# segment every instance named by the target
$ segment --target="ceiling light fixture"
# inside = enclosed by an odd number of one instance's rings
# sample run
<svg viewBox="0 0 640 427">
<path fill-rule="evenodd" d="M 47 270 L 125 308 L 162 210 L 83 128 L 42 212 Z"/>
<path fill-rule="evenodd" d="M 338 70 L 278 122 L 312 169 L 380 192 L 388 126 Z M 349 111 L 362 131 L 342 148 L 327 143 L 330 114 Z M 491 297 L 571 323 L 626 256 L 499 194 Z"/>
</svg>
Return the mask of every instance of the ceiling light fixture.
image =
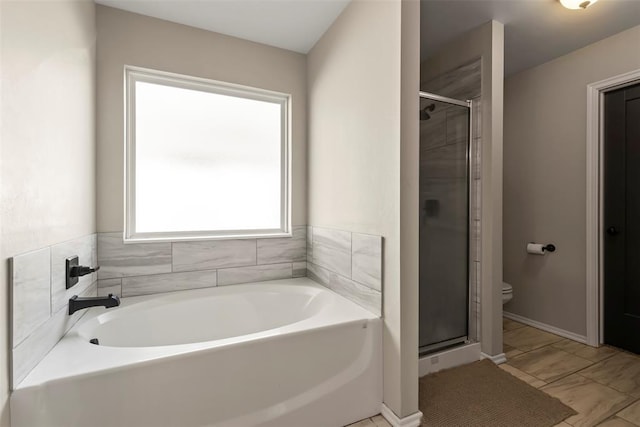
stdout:
<svg viewBox="0 0 640 427">
<path fill-rule="evenodd" d="M 570 9 L 586 9 L 598 1 L 599 0 L 560 0 L 560 2 L 565 8 Z"/>
</svg>

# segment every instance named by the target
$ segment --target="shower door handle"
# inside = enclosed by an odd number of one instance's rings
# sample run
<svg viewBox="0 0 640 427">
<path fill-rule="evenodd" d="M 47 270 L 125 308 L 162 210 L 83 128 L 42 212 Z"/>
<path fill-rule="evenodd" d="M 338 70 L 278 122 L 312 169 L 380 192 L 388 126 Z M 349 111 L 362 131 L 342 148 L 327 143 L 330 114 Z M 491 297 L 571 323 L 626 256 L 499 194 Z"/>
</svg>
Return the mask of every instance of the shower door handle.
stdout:
<svg viewBox="0 0 640 427">
<path fill-rule="evenodd" d="M 423 211 L 426 217 L 434 217 L 438 215 L 439 211 L 439 200 L 437 199 L 428 199 L 424 201 Z"/>
<path fill-rule="evenodd" d="M 610 236 L 614 236 L 620 233 L 619 232 L 616 228 L 617 227 L 611 226 L 606 231 Z"/>
</svg>

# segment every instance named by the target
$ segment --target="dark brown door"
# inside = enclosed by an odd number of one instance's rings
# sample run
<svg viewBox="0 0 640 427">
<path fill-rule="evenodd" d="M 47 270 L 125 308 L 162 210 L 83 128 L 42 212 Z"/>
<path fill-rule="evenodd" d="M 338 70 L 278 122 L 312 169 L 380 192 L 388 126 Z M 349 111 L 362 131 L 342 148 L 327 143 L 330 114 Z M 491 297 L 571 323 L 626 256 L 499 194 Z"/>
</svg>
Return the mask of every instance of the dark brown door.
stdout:
<svg viewBox="0 0 640 427">
<path fill-rule="evenodd" d="M 640 354 L 640 84 L 605 93 L 604 128 L 604 287 L 604 342 Z"/>
</svg>

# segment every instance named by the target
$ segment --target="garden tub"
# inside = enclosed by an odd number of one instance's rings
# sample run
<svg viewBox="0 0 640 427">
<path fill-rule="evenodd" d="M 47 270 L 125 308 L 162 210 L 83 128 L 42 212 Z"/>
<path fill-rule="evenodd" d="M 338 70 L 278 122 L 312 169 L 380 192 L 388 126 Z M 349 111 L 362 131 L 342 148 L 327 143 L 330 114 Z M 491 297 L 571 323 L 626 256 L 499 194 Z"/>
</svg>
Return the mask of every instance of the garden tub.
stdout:
<svg viewBox="0 0 640 427">
<path fill-rule="evenodd" d="M 228 427 L 273 426 L 337 427 L 377 414 L 382 402 L 382 342 L 381 319 L 354 303 L 306 278 L 298 278 L 125 298 L 117 309 L 91 308 L 38 365 L 16 388 L 11 397 L 12 427 L 67 427 L 219 426 Z M 99 344 L 89 343 L 96 338 Z"/>
</svg>

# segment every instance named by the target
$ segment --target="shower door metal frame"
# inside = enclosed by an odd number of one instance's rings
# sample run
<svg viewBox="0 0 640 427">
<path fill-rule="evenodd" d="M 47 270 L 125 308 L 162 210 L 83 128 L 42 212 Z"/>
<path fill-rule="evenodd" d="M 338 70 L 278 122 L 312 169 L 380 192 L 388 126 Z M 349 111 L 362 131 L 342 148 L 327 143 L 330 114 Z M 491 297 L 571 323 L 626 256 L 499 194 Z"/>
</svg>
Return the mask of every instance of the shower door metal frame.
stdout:
<svg viewBox="0 0 640 427">
<path fill-rule="evenodd" d="M 472 315 L 472 291 L 471 272 L 473 265 L 471 245 L 471 236 L 473 224 L 472 212 L 473 210 L 472 202 L 473 203 L 472 195 L 473 177 L 472 172 L 473 160 L 472 155 L 475 148 L 473 134 L 473 100 L 460 100 L 423 91 L 419 91 L 419 98 L 460 106 L 468 108 L 468 131 L 467 154 L 466 160 L 467 164 L 467 193 L 468 213 L 467 252 L 467 289 L 468 293 L 467 306 L 467 336 L 456 338 L 420 347 L 418 350 L 420 356 L 437 352 L 457 345 L 469 343 L 469 333 L 472 324 L 475 320 Z"/>
</svg>

